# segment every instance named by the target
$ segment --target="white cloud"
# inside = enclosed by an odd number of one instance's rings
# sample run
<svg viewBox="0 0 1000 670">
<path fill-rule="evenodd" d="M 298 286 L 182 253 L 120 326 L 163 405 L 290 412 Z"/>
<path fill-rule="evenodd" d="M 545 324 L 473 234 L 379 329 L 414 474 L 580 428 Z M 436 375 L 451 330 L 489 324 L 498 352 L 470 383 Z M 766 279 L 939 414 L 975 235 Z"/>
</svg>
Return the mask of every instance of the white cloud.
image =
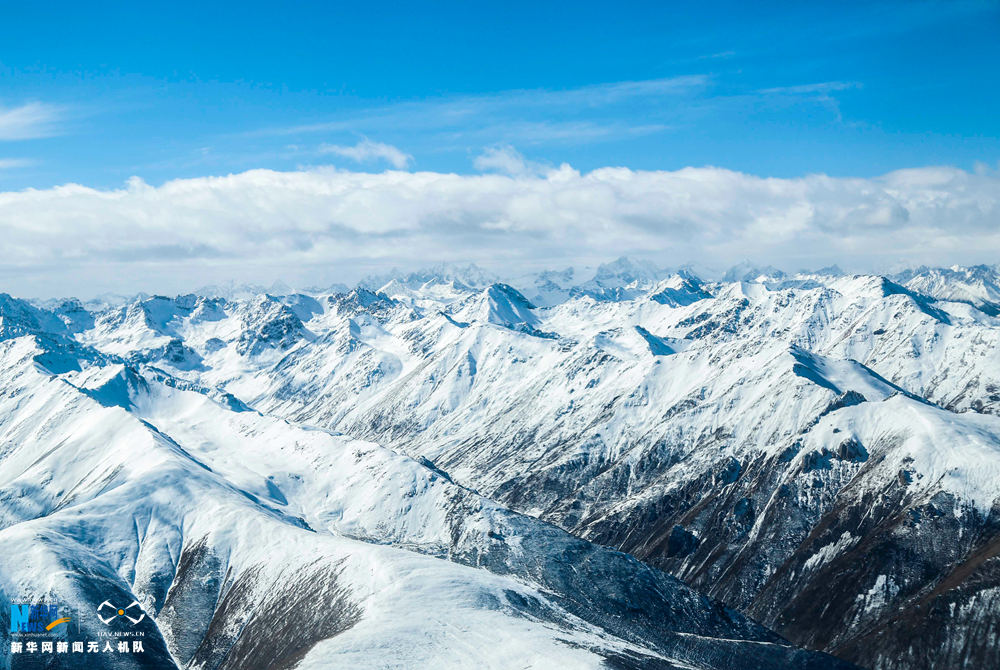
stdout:
<svg viewBox="0 0 1000 670">
<path fill-rule="evenodd" d="M 14 158 L 0 158 L 0 170 L 4 170 L 25 167 L 35 164 L 35 161 L 30 159 Z"/>
<path fill-rule="evenodd" d="M 9 141 L 33 139 L 52 136 L 59 133 L 58 124 L 64 116 L 64 109 L 60 106 L 36 102 L 32 102 L 16 107 L 0 107 L 0 141 Z"/>
<path fill-rule="evenodd" d="M 352 146 L 332 145 L 322 145 L 319 150 L 321 154 L 332 154 L 345 157 L 359 163 L 384 161 L 398 169 L 405 169 L 412 160 L 412 156 L 391 145 L 372 141 L 366 138 Z"/>
<path fill-rule="evenodd" d="M 510 145 L 497 145 L 499 146 L 488 147 L 478 156 L 474 160 L 474 167 L 481 172 L 496 172 L 516 177 L 533 176 L 540 176 L 546 172 L 545 166 L 535 162 L 526 160 L 523 155 Z"/>
<path fill-rule="evenodd" d="M 90 293 L 107 289 L 177 291 L 220 279 L 287 281 L 308 284 L 350 278 L 389 267 L 415 267 L 435 261 L 469 260 L 500 271 L 603 260 L 622 254 L 639 254 L 665 265 L 691 261 L 722 267 L 746 257 L 792 269 L 837 263 L 848 269 L 872 269 L 902 262 L 942 264 L 998 261 L 1000 248 L 1000 177 L 950 168 L 900 170 L 874 179 L 810 176 L 792 179 L 763 178 L 722 169 L 694 167 L 668 173 L 609 167 L 582 174 L 565 165 L 541 175 L 463 175 L 426 172 L 361 173 L 323 168 L 294 172 L 256 170 L 228 176 L 177 180 L 154 188 L 135 178 L 125 188 L 105 191 L 72 184 L 50 189 L 0 193 L 0 255 L 7 260 L 0 276 L 6 291 L 24 294 Z M 500 149 L 485 160 L 520 171 L 514 154 Z"/>
</svg>

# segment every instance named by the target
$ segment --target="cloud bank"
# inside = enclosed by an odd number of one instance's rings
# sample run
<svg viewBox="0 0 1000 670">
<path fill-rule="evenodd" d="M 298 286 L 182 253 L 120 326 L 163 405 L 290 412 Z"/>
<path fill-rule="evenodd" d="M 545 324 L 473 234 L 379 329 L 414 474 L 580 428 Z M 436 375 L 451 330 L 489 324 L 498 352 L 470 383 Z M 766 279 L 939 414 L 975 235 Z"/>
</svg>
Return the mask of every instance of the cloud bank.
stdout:
<svg viewBox="0 0 1000 670">
<path fill-rule="evenodd" d="M 689 168 L 671 172 L 605 168 L 583 174 L 565 165 L 541 175 L 512 168 L 513 174 L 466 175 L 393 171 L 377 174 L 321 168 L 292 172 L 257 170 L 226 176 L 175 180 L 153 188 L 135 177 L 122 189 L 104 191 L 73 184 L 49 189 L 0 193 L 0 254 L 4 259 L 0 289 L 23 295 L 90 294 L 106 290 L 181 291 L 219 280 L 270 281 L 279 278 L 301 285 L 355 279 L 368 272 L 421 266 L 433 261 L 473 261 L 493 270 L 508 272 L 607 260 L 621 254 L 637 255 L 668 266 L 690 261 L 721 268 L 748 257 L 790 269 L 838 263 L 847 269 L 870 270 L 902 263 L 950 264 L 1000 261 L 1000 176 L 994 171 L 967 172 L 946 167 L 903 170 L 872 179 L 809 176 L 793 179 L 764 178 L 717 168 Z"/>
</svg>

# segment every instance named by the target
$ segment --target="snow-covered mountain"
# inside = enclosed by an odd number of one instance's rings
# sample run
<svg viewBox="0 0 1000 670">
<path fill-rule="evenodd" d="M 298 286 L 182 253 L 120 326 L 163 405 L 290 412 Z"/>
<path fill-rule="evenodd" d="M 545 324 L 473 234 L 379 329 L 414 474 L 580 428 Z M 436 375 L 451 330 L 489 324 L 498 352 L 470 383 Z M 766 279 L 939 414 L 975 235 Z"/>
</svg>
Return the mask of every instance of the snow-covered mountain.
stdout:
<svg viewBox="0 0 1000 670">
<path fill-rule="evenodd" d="M 101 626 L 91 613 L 100 602 L 138 602 L 147 615 L 144 656 L 76 660 L 76 667 L 320 668 L 339 667 L 599 667 L 733 667 L 726 659 L 746 655 L 761 667 L 834 667 L 832 661 L 785 646 L 776 635 L 632 557 L 582 541 L 538 520 L 518 515 L 458 485 L 432 467 L 369 442 L 285 422 L 148 369 L 143 372 L 121 363 L 64 358 L 66 371 L 58 375 L 41 361 L 46 345 L 29 335 L 0 343 L 4 400 L 0 402 L 0 428 L 5 446 L 0 466 L 4 555 L 22 560 L 4 562 L 0 587 L 8 600 L 43 598 L 81 611 L 85 634 L 95 638 Z M 29 658 L 10 655 L 5 667 L 28 667 Z"/>
<path fill-rule="evenodd" d="M 979 265 L 970 267 L 932 268 L 923 267 L 898 273 L 894 279 L 914 290 L 937 299 L 968 303 L 993 316 L 1000 316 L 1000 266 Z"/>
<path fill-rule="evenodd" d="M 515 278 L 510 283 L 515 286 L 536 305 L 546 307 L 557 305 L 569 299 L 586 295 L 598 301 L 612 301 L 632 299 L 640 295 L 654 283 L 668 273 L 647 261 L 622 257 L 608 263 L 601 264 L 596 267 L 571 267 L 557 271 L 549 270 Z"/>
<path fill-rule="evenodd" d="M 352 290 L 146 297 L 92 311 L 76 300 L 35 306 L 3 295 L 0 307 L 0 548 L 32 560 L 0 567 L 0 588 L 6 598 L 45 597 L 90 610 L 107 597 L 138 600 L 147 613 L 150 667 L 400 667 L 833 668 L 991 667 L 1000 661 L 1000 483 L 1000 320 L 994 310 L 995 269 L 918 270 L 889 278 L 827 270 L 791 275 L 746 263 L 717 282 L 621 258 L 592 270 L 563 269 L 503 283 L 472 266 L 375 278 Z"/>
</svg>

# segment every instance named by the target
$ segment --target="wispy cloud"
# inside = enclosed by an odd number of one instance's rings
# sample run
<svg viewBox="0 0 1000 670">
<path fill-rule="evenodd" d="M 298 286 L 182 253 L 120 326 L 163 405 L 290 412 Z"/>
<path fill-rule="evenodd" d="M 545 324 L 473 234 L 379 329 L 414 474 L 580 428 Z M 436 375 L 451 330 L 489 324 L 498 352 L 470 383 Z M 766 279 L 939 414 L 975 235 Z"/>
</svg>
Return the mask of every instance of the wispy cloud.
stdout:
<svg viewBox="0 0 1000 670">
<path fill-rule="evenodd" d="M 708 75 L 699 74 L 647 80 L 613 82 L 561 90 L 550 90 L 544 89 L 509 91 L 498 94 L 468 98 L 469 101 L 477 101 L 482 104 L 495 105 L 553 107 L 603 106 L 643 98 L 683 95 L 696 91 L 703 90 L 710 80 Z"/>
<path fill-rule="evenodd" d="M 749 109 L 777 108 L 801 105 L 817 105 L 827 109 L 833 118 L 841 120 L 837 94 L 860 86 L 857 82 L 837 81 L 808 82 L 787 86 L 745 90 L 731 84 L 723 86 L 711 74 L 695 74 L 676 77 L 604 83 L 567 89 L 519 89 L 487 94 L 442 97 L 408 101 L 345 112 L 327 120 L 254 130 L 244 135 L 263 137 L 295 137 L 304 144 L 311 135 L 368 135 L 394 139 L 403 136 L 411 138 L 411 151 L 468 151 L 475 147 L 502 145 L 529 146 L 578 146 L 671 132 L 695 126 L 710 117 L 741 116 Z M 361 160 L 373 158 L 373 147 L 336 145 L 328 152 Z M 381 157 L 398 167 L 404 166 L 400 158 Z"/>
<path fill-rule="evenodd" d="M 768 103 L 787 104 L 800 104 L 804 102 L 821 106 L 826 108 L 838 122 L 845 123 L 838 98 L 835 94 L 839 92 L 862 88 L 862 83 L 850 81 L 826 81 L 811 83 L 765 88 L 757 91 L 755 95 Z M 855 122 L 847 125 L 857 125 Z"/>
<path fill-rule="evenodd" d="M 582 144 L 654 134 L 669 130 L 671 126 L 664 124 L 641 124 L 635 125 L 617 120 L 580 121 L 503 121 L 483 127 L 458 129 L 441 133 L 439 137 L 450 142 L 466 141 L 471 143 L 486 144 L 496 141 L 499 137 L 504 144 L 532 145 L 546 144 L 551 145 Z"/>
<path fill-rule="evenodd" d="M 322 144 L 318 153 L 336 155 L 344 157 L 360 163 L 384 161 L 398 169 L 405 169 L 412 160 L 412 156 L 391 145 L 370 140 L 366 138 L 352 146 Z"/>
<path fill-rule="evenodd" d="M 663 123 L 627 124 L 610 112 L 617 106 L 643 104 L 654 110 L 670 99 L 679 101 L 703 91 L 712 81 L 708 75 L 698 74 L 649 80 L 611 82 L 568 89 L 520 89 L 487 94 L 430 98 L 363 109 L 323 121 L 268 128 L 251 131 L 250 135 L 292 135 L 408 129 L 446 133 L 452 138 L 467 137 L 481 138 L 485 135 L 509 134 L 500 138 L 509 142 L 531 142 L 530 134 L 536 134 L 535 140 L 550 138 L 557 140 L 572 136 L 582 141 L 613 135 L 657 132 L 667 128 Z M 538 134 L 535 130 L 562 129 L 554 134 Z"/>
<path fill-rule="evenodd" d="M 36 164 L 36 161 L 31 159 L 17 158 L 0 158 L 0 170 L 5 170 L 26 167 Z"/>
<path fill-rule="evenodd" d="M 730 59 L 735 57 L 739 54 L 734 50 L 726 50 L 696 57 L 700 60 L 717 60 Z"/>
<path fill-rule="evenodd" d="M 838 81 L 823 82 L 777 87 L 766 88 L 758 91 L 760 93 L 766 95 L 782 94 L 793 95 L 812 95 L 817 94 L 824 95 L 832 92 L 860 88 L 861 86 L 860 82 Z"/>
<path fill-rule="evenodd" d="M 65 116 L 65 108 L 61 106 L 38 102 L 31 102 L 14 107 L 0 107 L 0 141 L 16 141 L 48 137 L 59 134 L 61 129 L 60 125 Z"/>
</svg>

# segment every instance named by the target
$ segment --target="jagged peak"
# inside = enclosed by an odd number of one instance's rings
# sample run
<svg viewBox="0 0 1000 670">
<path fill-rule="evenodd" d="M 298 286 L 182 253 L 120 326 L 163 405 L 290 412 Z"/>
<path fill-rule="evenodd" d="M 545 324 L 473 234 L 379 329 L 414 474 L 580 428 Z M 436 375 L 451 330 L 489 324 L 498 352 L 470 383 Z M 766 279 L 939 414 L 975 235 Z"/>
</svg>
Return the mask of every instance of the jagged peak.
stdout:
<svg viewBox="0 0 1000 670">
<path fill-rule="evenodd" d="M 393 305 L 397 302 L 380 290 L 373 290 L 363 286 L 359 286 L 341 294 L 334 294 L 329 297 L 330 301 L 340 304 L 350 304 L 366 307 L 379 302 L 386 302 Z"/>
<path fill-rule="evenodd" d="M 0 337 L 14 337 L 25 334 L 34 333 L 40 333 L 63 334 L 67 332 L 66 324 L 55 314 L 48 310 L 37 307 L 26 300 L 15 298 L 6 293 L 0 293 Z"/>
<path fill-rule="evenodd" d="M 650 293 L 650 299 L 659 303 L 677 307 L 689 305 L 700 300 L 714 297 L 706 288 L 702 280 L 692 273 L 682 270 L 659 282 L 653 287 Z"/>
<path fill-rule="evenodd" d="M 358 283 L 359 287 L 375 290 L 385 286 L 394 280 L 409 289 L 418 289 L 430 284 L 452 284 L 457 288 L 472 290 L 483 288 L 499 280 L 495 274 L 473 263 L 451 263 L 445 262 L 408 272 L 393 270 L 384 274 L 367 276 Z"/>
<path fill-rule="evenodd" d="M 516 329 L 522 326 L 535 327 L 539 320 L 534 312 L 536 308 L 525 296 L 516 289 L 507 284 L 498 282 L 490 285 L 479 292 L 457 303 L 446 311 L 458 321 L 490 323 Z"/>
<path fill-rule="evenodd" d="M 760 266 L 747 259 L 731 267 L 723 276 L 723 281 L 728 282 L 746 281 L 755 282 L 762 280 L 778 280 L 786 278 L 787 274 L 781 270 L 769 265 Z"/>
<path fill-rule="evenodd" d="M 662 277 L 663 271 L 653 263 L 645 260 L 622 256 L 613 261 L 601 264 L 597 268 L 594 280 L 601 284 L 611 280 L 618 280 L 627 285 L 637 281 L 651 282 L 656 281 Z"/>
</svg>

